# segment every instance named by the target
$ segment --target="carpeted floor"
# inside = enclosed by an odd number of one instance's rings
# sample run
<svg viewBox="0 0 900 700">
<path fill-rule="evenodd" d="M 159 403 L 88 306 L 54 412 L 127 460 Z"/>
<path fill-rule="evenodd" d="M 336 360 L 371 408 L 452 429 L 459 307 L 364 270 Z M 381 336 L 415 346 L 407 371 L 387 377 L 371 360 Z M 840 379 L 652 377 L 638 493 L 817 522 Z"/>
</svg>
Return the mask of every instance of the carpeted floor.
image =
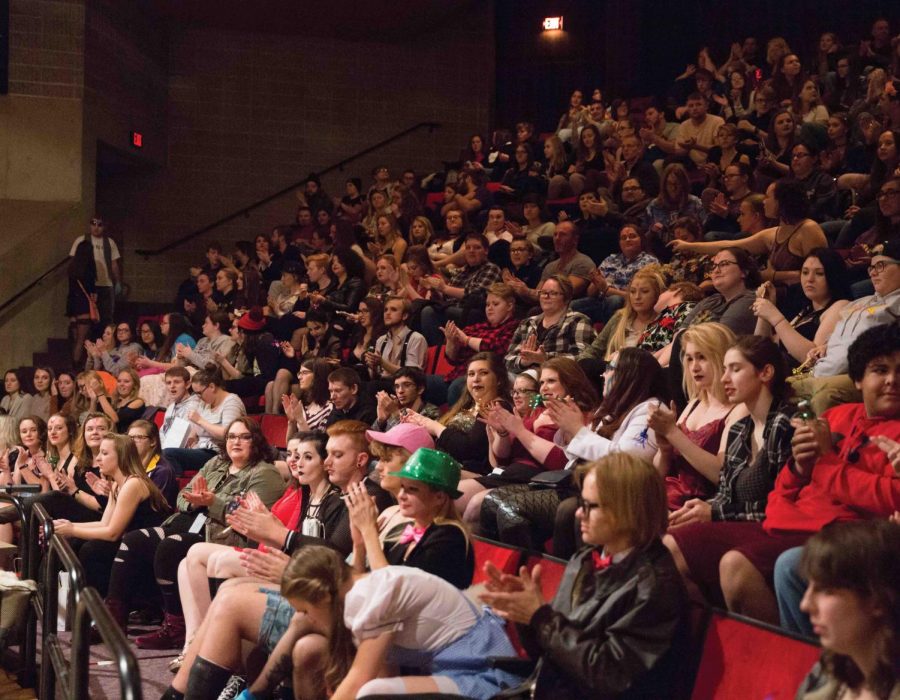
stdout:
<svg viewBox="0 0 900 700">
<path fill-rule="evenodd" d="M 158 651 L 140 650 L 132 644 L 131 649 L 138 660 L 141 677 L 143 696 L 146 700 L 156 700 L 170 684 L 173 675 L 168 669 L 169 662 L 179 652 L 175 651 Z M 91 647 L 89 679 L 90 700 L 117 700 L 122 697 L 117 670 L 111 656 L 104 645 L 98 644 Z M 11 678 L 8 684 L 4 684 L 5 674 L 0 669 L 0 699 L 5 700 L 25 700 L 36 697 L 31 689 L 21 690 Z M 67 632 L 60 632 L 59 637 L 65 656 L 70 659 L 69 649 L 72 635 Z M 146 632 L 149 628 L 136 628 L 129 628 L 129 640 L 138 635 Z M 37 652 L 39 665 L 41 656 L 41 641 L 39 628 L 38 647 Z"/>
</svg>

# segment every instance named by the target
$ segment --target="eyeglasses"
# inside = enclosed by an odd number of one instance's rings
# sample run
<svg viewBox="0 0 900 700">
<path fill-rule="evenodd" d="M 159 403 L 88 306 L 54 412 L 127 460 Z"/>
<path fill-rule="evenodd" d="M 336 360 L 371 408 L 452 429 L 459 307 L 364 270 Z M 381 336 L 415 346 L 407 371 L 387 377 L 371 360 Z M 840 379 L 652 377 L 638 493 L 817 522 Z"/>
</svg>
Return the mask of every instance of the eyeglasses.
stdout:
<svg viewBox="0 0 900 700">
<path fill-rule="evenodd" d="M 104 222 L 100 219 L 91 219 L 89 223 L 93 226 L 100 226 L 100 227 L 104 226 Z"/>
<path fill-rule="evenodd" d="M 510 392 L 512 396 L 518 396 L 533 395 L 539 393 L 535 390 L 527 389 L 514 389 Z"/>
<path fill-rule="evenodd" d="M 252 435 L 249 433 L 243 433 L 239 434 L 229 434 L 225 437 L 227 442 L 248 442 L 252 439 Z"/>
<path fill-rule="evenodd" d="M 884 261 L 879 261 L 875 263 L 870 264 L 867 268 L 869 275 L 877 273 L 879 274 L 883 273 L 887 265 L 893 264 L 896 265 L 900 265 L 900 261 L 892 259 L 889 259 Z"/>
<path fill-rule="evenodd" d="M 126 327 L 119 327 L 121 328 L 117 328 L 116 331 L 117 333 L 128 332 L 130 331 L 130 328 Z"/>
<path fill-rule="evenodd" d="M 551 291 L 547 290 L 547 291 L 542 290 L 537 293 L 540 298 L 549 298 L 557 296 L 562 296 L 562 293 L 558 291 Z"/>
<path fill-rule="evenodd" d="M 578 508 L 582 510 L 585 518 L 589 518 L 592 510 L 596 508 L 599 508 L 601 504 L 585 500 L 581 495 L 576 496 L 576 501 Z"/>
<path fill-rule="evenodd" d="M 900 193 L 900 189 L 892 189 L 888 190 L 882 190 L 878 192 L 875 196 L 876 200 L 880 200 L 890 198 L 896 196 Z"/>
<path fill-rule="evenodd" d="M 712 263 L 710 266 L 711 270 L 717 270 L 721 271 L 725 270 L 729 266 L 734 265 L 738 265 L 738 263 L 734 261 L 723 260 L 717 263 Z"/>
</svg>

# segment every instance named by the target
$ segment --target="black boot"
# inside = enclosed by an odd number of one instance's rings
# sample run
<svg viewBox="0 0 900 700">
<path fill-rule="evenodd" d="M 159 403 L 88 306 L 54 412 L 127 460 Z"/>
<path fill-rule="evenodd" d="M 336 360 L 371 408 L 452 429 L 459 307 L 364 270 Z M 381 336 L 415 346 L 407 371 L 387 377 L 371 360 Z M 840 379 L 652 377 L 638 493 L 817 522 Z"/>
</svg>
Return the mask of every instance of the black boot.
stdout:
<svg viewBox="0 0 900 700">
<path fill-rule="evenodd" d="M 233 673 L 230 669 L 223 668 L 199 656 L 195 660 L 188 679 L 185 700 L 217 700 Z"/>
<path fill-rule="evenodd" d="M 166 691 L 160 696 L 160 700 L 184 700 L 185 695 L 171 686 L 166 689 Z"/>
</svg>

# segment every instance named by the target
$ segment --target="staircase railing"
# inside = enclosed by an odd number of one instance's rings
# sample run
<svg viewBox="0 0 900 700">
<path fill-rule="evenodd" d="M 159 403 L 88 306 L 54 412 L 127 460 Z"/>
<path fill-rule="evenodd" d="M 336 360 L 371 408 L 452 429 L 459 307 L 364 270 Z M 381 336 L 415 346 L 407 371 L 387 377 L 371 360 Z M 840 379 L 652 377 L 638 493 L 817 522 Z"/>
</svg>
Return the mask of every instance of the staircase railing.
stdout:
<svg viewBox="0 0 900 700">
<path fill-rule="evenodd" d="M 145 257 L 156 256 L 178 247 L 191 240 L 233 220 L 245 216 L 254 210 L 296 189 L 305 183 L 306 177 L 285 187 L 280 190 L 235 211 L 201 228 L 184 235 L 156 249 L 137 249 L 136 253 Z M 441 123 L 433 122 L 419 122 L 348 157 L 317 172 L 316 176 L 321 177 L 336 170 L 342 171 L 346 165 L 386 146 L 420 129 L 426 128 L 431 132 L 441 127 Z"/>
<path fill-rule="evenodd" d="M 180 246 L 187 242 L 235 219 L 245 216 L 254 210 L 298 188 L 305 182 L 305 178 L 285 187 L 280 190 L 235 211 L 211 223 L 178 238 L 156 249 L 139 249 L 134 252 L 145 257 L 156 256 Z M 426 129 L 431 132 L 442 127 L 440 123 L 423 121 L 404 129 L 317 172 L 317 176 L 321 177 L 336 170 L 341 172 L 345 166 L 419 130 Z M 34 280 L 0 304 L 0 315 L 28 293 L 50 277 L 66 264 L 70 258 L 66 257 L 53 265 Z"/>
</svg>

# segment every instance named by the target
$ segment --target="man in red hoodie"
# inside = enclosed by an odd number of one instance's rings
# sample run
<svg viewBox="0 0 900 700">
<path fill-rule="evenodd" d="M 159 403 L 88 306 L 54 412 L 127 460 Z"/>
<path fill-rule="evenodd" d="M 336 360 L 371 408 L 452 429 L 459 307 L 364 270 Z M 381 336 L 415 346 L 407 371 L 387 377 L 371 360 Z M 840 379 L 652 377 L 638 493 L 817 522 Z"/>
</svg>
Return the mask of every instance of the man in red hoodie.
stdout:
<svg viewBox="0 0 900 700">
<path fill-rule="evenodd" d="M 861 334 L 848 350 L 849 375 L 863 395 L 863 403 L 843 404 L 827 410 L 817 422 L 797 423 L 792 441 L 792 457 L 781 471 L 769 496 L 765 520 L 760 523 L 747 523 L 747 536 L 741 546 L 726 553 L 720 563 L 720 579 L 725 602 L 730 610 L 777 624 L 778 609 L 772 584 L 775 561 L 783 551 L 802 545 L 806 539 L 829 523 L 866 518 L 887 518 L 900 509 L 900 455 L 897 448 L 900 441 L 900 323 L 875 327 Z"/>
</svg>

